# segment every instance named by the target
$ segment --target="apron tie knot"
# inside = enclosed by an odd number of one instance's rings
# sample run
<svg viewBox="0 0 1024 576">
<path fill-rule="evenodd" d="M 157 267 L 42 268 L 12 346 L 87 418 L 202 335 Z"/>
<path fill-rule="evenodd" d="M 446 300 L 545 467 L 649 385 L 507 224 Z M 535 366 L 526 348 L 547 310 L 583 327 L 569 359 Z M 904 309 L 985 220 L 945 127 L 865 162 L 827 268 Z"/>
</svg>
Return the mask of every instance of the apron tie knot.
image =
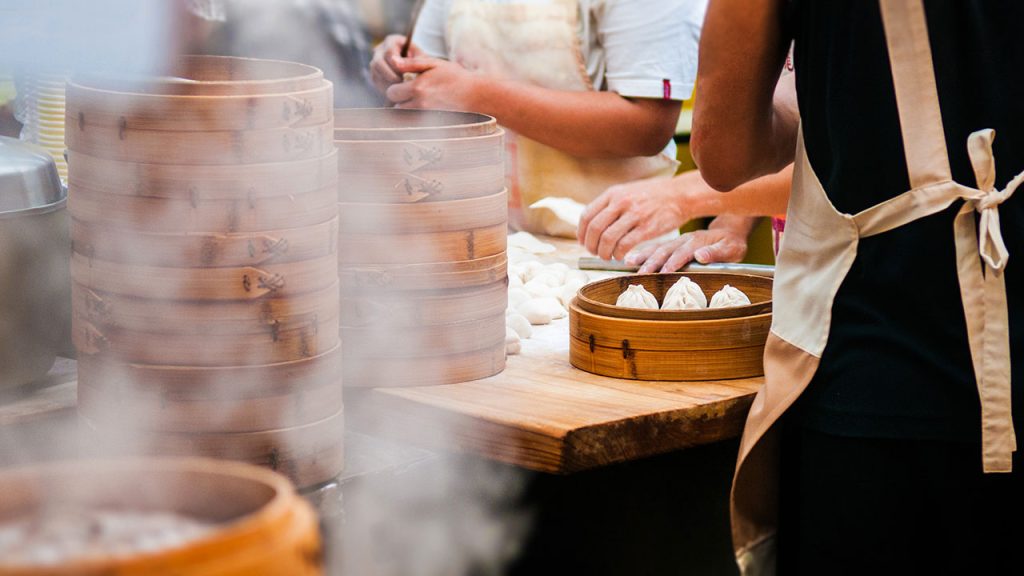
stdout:
<svg viewBox="0 0 1024 576">
<path fill-rule="evenodd" d="M 992 149 L 995 133 L 992 129 L 978 130 L 971 134 L 968 141 L 968 151 L 975 174 L 980 194 L 968 199 L 980 216 L 979 251 L 982 258 L 991 270 L 1000 271 L 1005 268 L 1009 255 L 1001 233 L 998 207 L 1009 198 L 1024 181 L 1024 171 L 1011 180 L 1003 190 L 996 190 L 994 185 L 995 179 L 995 162 Z"/>
</svg>

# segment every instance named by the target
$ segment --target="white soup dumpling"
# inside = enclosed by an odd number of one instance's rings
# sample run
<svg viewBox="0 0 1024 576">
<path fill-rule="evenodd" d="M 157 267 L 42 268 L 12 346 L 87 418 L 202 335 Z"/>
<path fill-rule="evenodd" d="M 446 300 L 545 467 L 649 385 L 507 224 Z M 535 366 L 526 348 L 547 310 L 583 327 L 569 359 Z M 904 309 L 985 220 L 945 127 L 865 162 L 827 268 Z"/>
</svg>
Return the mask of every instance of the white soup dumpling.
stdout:
<svg viewBox="0 0 1024 576">
<path fill-rule="evenodd" d="M 622 307 L 646 309 L 658 309 L 658 302 L 654 295 L 645 289 L 642 285 L 635 284 L 629 286 L 618 298 L 616 302 L 616 306 Z"/>
<path fill-rule="evenodd" d="M 709 307 L 716 308 L 742 306 L 751 304 L 749 297 L 740 290 L 726 283 L 723 288 L 713 295 Z"/>
<path fill-rule="evenodd" d="M 707 298 L 700 286 L 689 278 L 685 276 L 683 276 L 667 290 L 660 309 L 669 310 L 702 309 L 707 307 Z"/>
</svg>

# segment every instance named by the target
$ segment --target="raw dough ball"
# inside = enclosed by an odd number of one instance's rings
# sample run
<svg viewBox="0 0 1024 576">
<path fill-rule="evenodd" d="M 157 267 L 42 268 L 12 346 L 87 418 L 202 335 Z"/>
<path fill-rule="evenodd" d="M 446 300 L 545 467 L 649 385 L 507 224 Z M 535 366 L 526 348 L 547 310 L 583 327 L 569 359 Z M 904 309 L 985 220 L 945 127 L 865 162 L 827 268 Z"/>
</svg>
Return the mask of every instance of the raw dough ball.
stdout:
<svg viewBox="0 0 1024 576">
<path fill-rule="evenodd" d="M 515 355 L 520 353 L 521 349 L 521 344 L 519 335 L 512 329 L 506 326 L 505 347 L 506 355 Z"/>
<path fill-rule="evenodd" d="M 542 270 L 535 275 L 531 280 L 531 282 L 541 282 L 551 287 L 560 287 L 563 283 L 564 276 L 559 276 L 556 272 L 552 272 L 547 270 Z"/>
<path fill-rule="evenodd" d="M 538 298 L 534 300 L 540 306 L 542 306 L 549 310 L 551 315 L 552 319 L 557 319 L 564 318 L 567 314 L 566 309 L 564 308 L 556 297 L 548 296 L 549 297 Z"/>
<path fill-rule="evenodd" d="M 570 280 L 563 286 L 559 295 L 559 299 L 563 306 L 567 308 L 580 289 L 587 283 L 576 280 Z"/>
<path fill-rule="evenodd" d="M 565 283 L 567 274 L 570 270 L 567 264 L 559 262 L 548 264 L 545 268 L 544 273 L 553 275 L 557 277 L 560 285 Z"/>
<path fill-rule="evenodd" d="M 508 276 L 508 284 L 509 288 L 513 288 L 522 287 L 524 284 L 519 276 L 510 272 Z"/>
<path fill-rule="evenodd" d="M 527 261 L 522 263 L 523 270 L 522 279 L 525 282 L 529 282 L 537 274 L 544 269 L 544 265 L 538 261 L 533 260 L 531 261 Z"/>
<path fill-rule="evenodd" d="M 517 312 L 526 318 L 531 325 L 542 325 L 549 324 L 554 318 L 549 306 L 545 305 L 542 299 L 530 299 L 517 306 Z"/>
<path fill-rule="evenodd" d="M 536 298 L 545 297 L 549 295 L 551 286 L 538 279 L 532 279 L 524 285 L 524 289 L 531 297 Z"/>
<path fill-rule="evenodd" d="M 582 284 L 586 284 L 590 282 L 590 278 L 586 272 L 581 270 L 573 270 L 571 269 L 566 272 L 564 283 L 568 284 L 575 281 L 581 282 Z"/>
<path fill-rule="evenodd" d="M 628 287 L 618 298 L 615 306 L 624 307 L 646 309 L 658 309 L 658 303 L 654 295 L 649 292 L 641 285 L 635 284 Z"/>
<path fill-rule="evenodd" d="M 508 248 L 514 248 L 523 250 L 535 254 L 539 254 L 548 253 L 556 251 L 556 246 L 541 241 L 528 232 L 521 231 L 508 236 L 507 241 Z"/>
<path fill-rule="evenodd" d="M 524 262 L 519 264 L 508 264 L 508 274 L 510 278 L 514 276 L 523 284 L 526 280 L 526 267 Z"/>
<path fill-rule="evenodd" d="M 521 339 L 526 339 L 532 337 L 532 328 L 528 319 L 514 310 L 512 313 L 506 315 L 506 325 L 517 333 Z"/>
<path fill-rule="evenodd" d="M 509 288 L 508 293 L 508 306 L 512 308 L 518 308 L 523 303 L 531 299 L 531 295 L 523 288 Z"/>
<path fill-rule="evenodd" d="M 702 309 L 707 307 L 707 298 L 700 286 L 687 277 L 683 276 L 666 292 L 661 309 L 668 310 Z"/>
<path fill-rule="evenodd" d="M 715 293 L 712 297 L 709 307 L 715 308 L 741 306 L 751 304 L 750 299 L 740 290 L 730 285 L 726 284 L 722 289 Z"/>
</svg>

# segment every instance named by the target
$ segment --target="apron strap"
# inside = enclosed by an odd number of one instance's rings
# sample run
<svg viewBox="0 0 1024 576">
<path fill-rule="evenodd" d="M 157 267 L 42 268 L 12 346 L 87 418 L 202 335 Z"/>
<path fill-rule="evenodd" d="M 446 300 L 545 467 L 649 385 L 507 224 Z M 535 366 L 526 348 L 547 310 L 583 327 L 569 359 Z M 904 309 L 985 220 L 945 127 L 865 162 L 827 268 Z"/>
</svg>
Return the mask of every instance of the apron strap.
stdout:
<svg viewBox="0 0 1024 576">
<path fill-rule="evenodd" d="M 952 179 L 946 146 L 927 27 L 922 0 L 879 0 L 893 80 L 907 166 L 911 188 L 923 187 Z"/>
</svg>

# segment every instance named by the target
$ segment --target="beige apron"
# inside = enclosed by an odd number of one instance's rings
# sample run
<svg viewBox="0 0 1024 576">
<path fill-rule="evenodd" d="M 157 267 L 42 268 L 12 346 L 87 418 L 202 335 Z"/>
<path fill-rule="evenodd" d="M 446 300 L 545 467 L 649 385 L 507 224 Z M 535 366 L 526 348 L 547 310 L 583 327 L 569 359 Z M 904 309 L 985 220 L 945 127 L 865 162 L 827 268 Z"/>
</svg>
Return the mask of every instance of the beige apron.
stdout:
<svg viewBox="0 0 1024 576">
<path fill-rule="evenodd" d="M 755 398 L 743 434 L 732 492 L 732 527 L 737 560 L 744 575 L 775 574 L 775 533 L 778 511 L 778 430 L 773 426 L 810 383 L 828 339 L 833 299 L 856 256 L 859 238 L 879 234 L 941 211 L 959 199 L 966 200 L 953 225 L 959 279 L 970 348 L 982 409 L 982 461 L 984 472 L 1008 472 L 1016 445 L 1010 409 L 1010 364 L 1006 294 L 1003 273 L 1008 257 L 1000 232 L 998 208 L 1024 179 L 1024 173 L 1014 178 L 1003 192 L 994 190 L 995 168 L 991 145 L 995 133 L 984 129 L 970 135 L 967 145 L 977 181 L 977 189 L 952 182 L 942 123 L 922 0 L 880 0 L 901 128 L 912 190 L 854 215 L 840 213 L 832 206 L 808 161 L 801 136 L 798 143 L 792 194 L 775 277 L 773 325 L 765 351 L 766 382 Z M 980 235 L 977 229 L 975 212 L 980 213 Z"/>
<path fill-rule="evenodd" d="M 556 90 L 575 91 L 593 91 L 594 87 L 588 77 L 578 34 L 580 11 L 578 0 L 554 0 L 550 3 L 522 3 L 500 4 L 479 0 L 455 0 L 450 11 L 446 33 L 447 48 L 451 58 L 471 70 Z M 611 185 L 654 176 L 671 177 L 679 163 L 663 153 L 655 156 L 618 159 L 584 159 L 575 157 L 512 132 L 506 129 L 510 225 L 516 229 L 540 232 L 565 228 L 543 220 L 547 212 L 528 209 L 531 204 L 545 197 L 569 197 L 586 205 Z"/>
</svg>

